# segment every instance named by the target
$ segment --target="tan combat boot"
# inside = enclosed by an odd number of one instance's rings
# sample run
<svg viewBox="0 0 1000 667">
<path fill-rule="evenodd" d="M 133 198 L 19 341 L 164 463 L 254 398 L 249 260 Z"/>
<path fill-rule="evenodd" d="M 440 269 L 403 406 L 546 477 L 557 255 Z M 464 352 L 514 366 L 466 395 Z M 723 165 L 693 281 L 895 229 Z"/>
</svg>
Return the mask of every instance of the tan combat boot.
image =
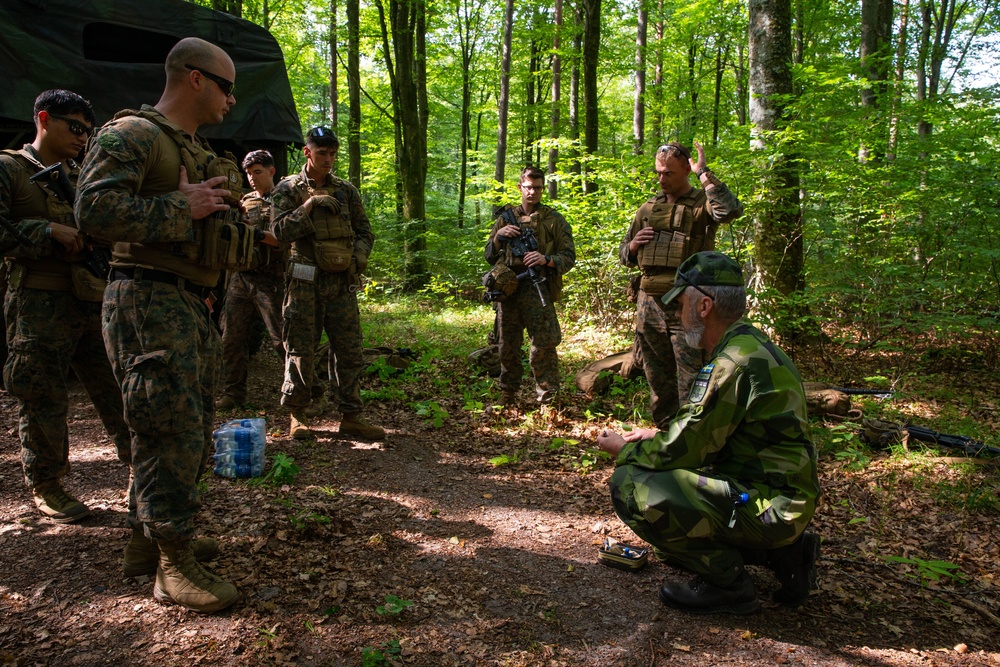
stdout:
<svg viewBox="0 0 1000 667">
<path fill-rule="evenodd" d="M 340 435 L 357 437 L 369 440 L 381 440 L 385 438 L 385 432 L 383 428 L 370 423 L 355 412 L 344 414 L 339 430 Z"/>
<path fill-rule="evenodd" d="M 291 414 L 290 421 L 290 435 L 293 439 L 302 440 L 312 438 L 314 434 L 305 415 L 299 411 Z"/>
<path fill-rule="evenodd" d="M 155 542 L 146 537 L 143 531 L 141 528 L 134 530 L 124 550 L 123 561 L 123 572 L 126 577 L 135 577 L 155 574 L 159 562 L 160 552 Z M 210 538 L 191 539 L 191 547 L 197 561 L 202 562 L 214 560 L 219 554 L 219 546 L 217 540 Z"/>
<path fill-rule="evenodd" d="M 231 410 L 237 408 L 243 402 L 238 402 L 235 398 L 229 395 L 225 395 L 216 400 L 215 404 L 216 410 Z"/>
<path fill-rule="evenodd" d="M 77 521 L 90 515 L 89 509 L 81 502 L 67 493 L 62 487 L 60 481 L 56 480 L 42 483 L 35 486 L 32 490 L 34 501 L 41 513 L 56 523 L 63 524 Z"/>
<path fill-rule="evenodd" d="M 189 540 L 182 540 L 173 542 L 158 541 L 160 556 L 154 589 L 154 598 L 158 601 L 166 603 L 175 603 L 200 613 L 210 613 L 229 607 L 237 601 L 239 595 L 235 586 L 207 570 L 197 562 Z"/>
</svg>

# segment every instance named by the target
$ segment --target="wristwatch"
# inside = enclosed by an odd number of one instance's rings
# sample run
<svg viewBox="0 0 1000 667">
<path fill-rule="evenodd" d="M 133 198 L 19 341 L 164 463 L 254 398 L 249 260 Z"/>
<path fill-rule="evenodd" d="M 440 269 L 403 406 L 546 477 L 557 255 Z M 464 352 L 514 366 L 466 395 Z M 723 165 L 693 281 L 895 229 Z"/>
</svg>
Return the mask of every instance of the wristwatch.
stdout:
<svg viewBox="0 0 1000 667">
<path fill-rule="evenodd" d="M 710 172 L 711 172 L 711 168 L 706 165 L 706 166 L 701 168 L 696 171 L 696 176 L 700 178 L 703 174 Z"/>
</svg>

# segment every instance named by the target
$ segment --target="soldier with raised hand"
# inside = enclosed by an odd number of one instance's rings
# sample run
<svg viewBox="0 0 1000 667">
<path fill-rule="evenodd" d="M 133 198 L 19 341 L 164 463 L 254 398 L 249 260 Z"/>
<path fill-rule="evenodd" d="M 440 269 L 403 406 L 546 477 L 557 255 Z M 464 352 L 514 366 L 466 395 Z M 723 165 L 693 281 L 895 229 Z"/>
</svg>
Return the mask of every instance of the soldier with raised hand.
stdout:
<svg viewBox="0 0 1000 667">
<path fill-rule="evenodd" d="M 640 267 L 642 275 L 637 301 L 635 335 L 641 350 L 645 375 L 650 389 L 650 409 L 653 422 L 662 429 L 680 406 L 680 398 L 687 396 L 692 381 L 704 362 L 701 351 L 685 343 L 680 324 L 669 310 L 664 308 L 659 299 L 672 288 L 676 268 L 695 252 L 714 249 L 718 225 L 739 218 L 743 212 L 742 204 L 723 182 L 718 179 L 707 165 L 703 147 L 696 141 L 697 160 L 692 159 L 688 148 L 675 141 L 658 147 L 655 159 L 655 168 L 661 192 L 648 200 L 639 208 L 620 246 L 620 262 L 627 267 Z M 703 188 L 693 187 L 689 181 L 693 170 Z"/>
<path fill-rule="evenodd" d="M 314 127 L 307 133 L 304 151 L 306 162 L 301 172 L 283 179 L 273 191 L 274 220 L 271 228 L 278 239 L 291 244 L 291 256 L 286 274 L 283 337 L 286 353 L 285 373 L 281 401 L 291 412 L 290 433 L 293 438 L 304 439 L 314 435 L 308 420 L 323 413 L 326 401 L 324 395 L 314 401 L 316 350 L 325 329 L 329 340 L 329 362 L 331 385 L 338 388 L 341 416 L 339 434 L 377 441 L 385 437 L 382 427 L 369 423 L 362 415 L 363 405 L 360 393 L 360 374 L 364 366 L 362 336 L 357 293 L 375 238 L 356 187 L 332 174 L 339 143 L 336 133 L 325 127 Z"/>
<path fill-rule="evenodd" d="M 559 212 L 540 202 L 544 192 L 544 173 L 540 168 L 529 166 L 521 171 L 518 186 L 521 196 L 521 205 L 505 207 L 495 220 L 484 250 L 485 260 L 492 265 L 505 264 L 513 273 L 523 275 L 518 279 L 516 290 L 497 305 L 499 338 L 501 404 L 506 407 L 515 405 L 523 371 L 521 348 L 525 329 L 530 341 L 529 363 L 534 379 L 536 400 L 543 405 L 552 401 L 560 387 L 557 347 L 561 341 L 561 332 L 554 304 L 562 295 L 563 277 L 575 264 L 575 247 L 571 227 Z M 526 228 L 534 236 L 537 249 L 525 252 L 522 257 L 513 256 L 510 241 L 527 233 Z M 533 284 L 533 279 L 523 274 L 529 269 L 537 271 L 544 282 Z"/>
<path fill-rule="evenodd" d="M 792 361 L 760 331 L 742 319 L 746 309 L 746 293 L 739 264 L 720 252 L 700 252 L 687 259 L 676 271 L 675 286 L 662 298 L 665 307 L 674 308 L 688 344 L 710 354 L 711 361 L 698 372 L 686 404 L 662 430 L 636 429 L 621 435 L 605 430 L 597 440 L 601 449 L 617 457 L 617 467 L 609 482 L 614 511 L 638 535 L 651 544 L 659 558 L 698 575 L 690 582 L 667 582 L 659 591 L 663 604 L 693 613 L 751 613 L 759 608 L 755 587 L 743 565 L 765 565 L 774 570 L 782 587 L 773 594 L 776 602 L 797 607 L 815 584 L 819 539 L 805 530 L 812 518 L 819 493 L 816 450 L 811 441 L 801 378 Z"/>
<path fill-rule="evenodd" d="M 222 410 L 231 409 L 246 403 L 250 334 L 257 314 L 261 317 L 269 333 L 272 346 L 279 358 L 284 359 L 284 347 L 282 341 L 282 321 L 283 285 L 288 253 L 287 247 L 275 249 L 263 244 L 257 250 L 259 258 L 254 267 L 246 271 L 234 272 L 230 275 L 220 319 L 223 367 L 220 398 L 216 401 L 216 408 Z M 255 150 L 245 156 L 242 165 L 253 190 L 241 199 L 249 224 L 258 229 L 269 232 L 272 219 L 271 191 L 274 187 L 275 167 L 273 157 L 267 150 Z"/>
<path fill-rule="evenodd" d="M 214 539 L 193 540 L 200 502 L 197 481 L 204 470 L 213 439 L 215 387 L 219 372 L 221 342 L 207 301 L 222 269 L 246 269 L 252 261 L 254 240 L 278 245 L 271 234 L 253 230 L 242 222 L 237 208 L 242 184 L 238 166 L 230 159 L 218 157 L 196 131 L 200 125 L 220 123 L 234 104 L 235 65 L 222 49 L 196 37 L 180 40 L 166 56 L 166 85 L 158 104 L 121 112 L 100 131 L 81 171 L 76 213 L 79 226 L 85 232 L 114 242 L 111 281 L 105 294 L 103 316 L 105 345 L 124 398 L 126 416 L 132 433 L 132 482 L 130 486 L 128 522 L 134 531 L 124 553 L 125 574 L 156 573 L 154 598 L 206 613 L 232 606 L 239 596 L 235 586 L 206 570 L 199 562 L 218 552 Z"/>
<path fill-rule="evenodd" d="M 122 399 L 108 361 L 101 334 L 101 303 L 108 276 L 84 262 L 85 239 L 74 223 L 72 192 L 79 171 L 74 159 L 83 151 L 96 120 L 90 103 L 76 93 L 59 89 L 42 92 L 34 103 L 35 139 L 21 148 L 0 153 L 0 213 L 29 243 L 21 243 L 8 229 L 0 229 L 0 244 L 6 257 L 10 278 L 5 304 L 9 356 L 3 369 L 7 390 L 18 399 L 22 467 L 40 513 L 56 523 L 70 523 L 90 515 L 87 507 L 63 488 L 61 480 L 69 470 L 67 377 L 71 368 L 83 384 L 123 462 L 130 462 L 129 432 L 123 417 Z M 58 164 L 67 188 L 46 186 L 44 180 L 29 180 L 48 166 Z"/>
</svg>

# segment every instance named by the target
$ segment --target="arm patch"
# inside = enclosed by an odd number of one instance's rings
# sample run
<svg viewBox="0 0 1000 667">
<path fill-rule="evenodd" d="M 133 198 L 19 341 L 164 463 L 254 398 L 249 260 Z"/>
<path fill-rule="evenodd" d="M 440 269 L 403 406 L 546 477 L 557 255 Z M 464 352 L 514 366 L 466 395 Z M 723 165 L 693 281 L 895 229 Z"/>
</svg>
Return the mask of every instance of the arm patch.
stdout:
<svg viewBox="0 0 1000 667">
<path fill-rule="evenodd" d="M 700 370 L 693 383 L 688 399 L 690 403 L 695 404 L 700 403 L 708 393 L 708 389 L 712 373 L 716 365 L 710 362 Z"/>
</svg>

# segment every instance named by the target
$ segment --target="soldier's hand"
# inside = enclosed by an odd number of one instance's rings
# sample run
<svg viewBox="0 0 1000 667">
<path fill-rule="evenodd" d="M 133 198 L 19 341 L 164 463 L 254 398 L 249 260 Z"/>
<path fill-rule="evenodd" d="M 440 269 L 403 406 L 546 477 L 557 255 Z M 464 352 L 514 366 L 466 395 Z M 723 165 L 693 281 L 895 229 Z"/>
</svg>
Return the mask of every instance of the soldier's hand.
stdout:
<svg viewBox="0 0 1000 667">
<path fill-rule="evenodd" d="M 335 214 L 341 213 L 341 201 L 330 195 L 313 195 L 303 205 L 307 212 L 311 213 L 314 208 L 319 207 L 324 207 L 330 210 Z"/>
<path fill-rule="evenodd" d="M 606 430 L 602 430 L 597 439 L 597 443 L 600 449 L 616 457 L 617 457 L 625 443 L 625 441 L 622 436 L 615 432 Z"/>
<path fill-rule="evenodd" d="M 536 251 L 531 251 L 524 254 L 523 261 L 525 266 L 530 268 L 531 267 L 547 265 L 548 261 L 544 255 Z"/>
<path fill-rule="evenodd" d="M 633 256 L 637 254 L 640 247 L 652 241 L 655 235 L 655 230 L 651 227 L 645 227 L 637 232 L 633 238 L 629 243 L 629 253 Z"/>
<path fill-rule="evenodd" d="M 519 236 L 521 232 L 519 225 L 510 224 L 499 228 L 494 236 L 493 241 L 494 247 L 499 248 L 503 239 L 512 238 Z"/>
<path fill-rule="evenodd" d="M 654 437 L 659 432 L 655 429 L 644 428 L 646 429 L 634 429 L 625 433 L 623 437 L 625 442 L 632 442 L 648 440 Z"/>
<path fill-rule="evenodd" d="M 72 254 L 79 253 L 84 248 L 84 238 L 80 231 L 76 228 L 56 223 L 49 223 L 48 228 L 51 230 L 50 235 L 52 239 L 61 245 L 68 254 Z"/>
<path fill-rule="evenodd" d="M 263 233 L 263 237 L 260 242 L 260 243 L 271 246 L 276 248 L 280 248 L 281 244 L 277 238 L 272 232 L 265 230 Z"/>
<path fill-rule="evenodd" d="M 704 148 L 698 141 L 694 141 L 693 144 L 697 152 L 697 160 L 693 159 L 689 159 L 692 171 L 696 172 L 701 169 L 707 166 Z"/>
<path fill-rule="evenodd" d="M 227 176 L 216 176 L 200 183 L 193 184 L 188 181 L 188 177 L 185 166 L 181 166 L 178 189 L 188 197 L 192 220 L 199 220 L 217 212 L 227 211 L 230 207 L 224 203 L 225 199 L 232 195 L 228 189 L 217 187 L 227 182 Z"/>
</svg>

